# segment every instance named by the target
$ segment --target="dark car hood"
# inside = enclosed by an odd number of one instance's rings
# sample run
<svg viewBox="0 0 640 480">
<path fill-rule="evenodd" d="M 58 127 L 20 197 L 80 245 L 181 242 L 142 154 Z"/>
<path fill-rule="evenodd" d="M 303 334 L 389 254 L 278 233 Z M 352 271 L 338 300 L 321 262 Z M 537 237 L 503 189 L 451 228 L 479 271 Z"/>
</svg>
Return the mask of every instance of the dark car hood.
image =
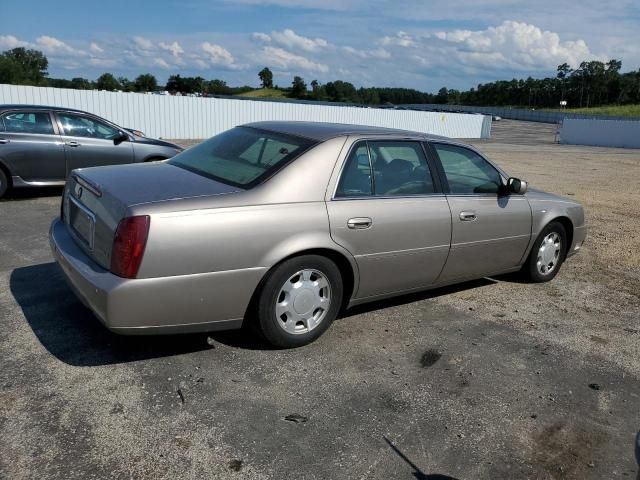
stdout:
<svg viewBox="0 0 640 480">
<path fill-rule="evenodd" d="M 111 198 L 126 207 L 143 204 L 178 199 L 227 194 L 242 191 L 241 189 L 212 180 L 164 162 L 151 162 L 153 163 L 132 164 L 98 167 L 74 170 L 74 173 L 87 180 L 99 190 L 102 194 Z"/>
<path fill-rule="evenodd" d="M 140 144 L 153 145 L 161 146 L 166 147 L 184 150 L 184 148 L 176 144 L 162 140 L 148 137 L 141 137 L 134 134 L 134 143 Z"/>
</svg>

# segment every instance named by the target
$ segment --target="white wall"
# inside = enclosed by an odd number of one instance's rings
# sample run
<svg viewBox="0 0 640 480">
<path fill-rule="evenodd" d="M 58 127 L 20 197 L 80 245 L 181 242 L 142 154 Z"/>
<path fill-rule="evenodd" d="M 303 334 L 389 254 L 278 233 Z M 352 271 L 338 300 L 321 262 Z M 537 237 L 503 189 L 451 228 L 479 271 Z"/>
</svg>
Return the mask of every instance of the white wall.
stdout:
<svg viewBox="0 0 640 480">
<path fill-rule="evenodd" d="M 20 86 L 0 84 L 0 104 L 36 104 L 81 109 L 105 118 L 123 127 L 141 129 L 147 136 L 178 139 L 207 138 L 237 125 L 256 121 L 273 120 L 291 120 L 345 123 L 396 128 L 457 138 L 489 138 L 491 121 L 481 115 L 335 106 L 211 98 L 179 97 L 130 93 Z"/>
<path fill-rule="evenodd" d="M 569 144 L 597 146 L 611 147 L 640 148 L 640 121 L 601 120 L 597 119 L 565 119 L 562 124 L 560 131 L 560 143 Z"/>
</svg>

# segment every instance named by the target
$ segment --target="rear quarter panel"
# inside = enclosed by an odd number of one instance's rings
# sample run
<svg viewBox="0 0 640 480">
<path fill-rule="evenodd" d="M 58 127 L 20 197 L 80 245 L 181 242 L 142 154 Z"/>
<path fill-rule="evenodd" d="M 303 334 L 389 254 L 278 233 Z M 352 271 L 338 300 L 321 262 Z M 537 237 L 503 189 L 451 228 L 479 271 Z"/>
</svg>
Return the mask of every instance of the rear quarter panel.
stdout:
<svg viewBox="0 0 640 480">
<path fill-rule="evenodd" d="M 335 247 L 329 236 L 328 218 L 324 202 L 311 202 L 307 203 L 266 205 L 222 208 L 186 213 L 152 215 L 149 237 L 139 274 L 140 278 L 215 272 L 260 267 L 269 267 L 285 257 L 308 248 Z"/>
</svg>

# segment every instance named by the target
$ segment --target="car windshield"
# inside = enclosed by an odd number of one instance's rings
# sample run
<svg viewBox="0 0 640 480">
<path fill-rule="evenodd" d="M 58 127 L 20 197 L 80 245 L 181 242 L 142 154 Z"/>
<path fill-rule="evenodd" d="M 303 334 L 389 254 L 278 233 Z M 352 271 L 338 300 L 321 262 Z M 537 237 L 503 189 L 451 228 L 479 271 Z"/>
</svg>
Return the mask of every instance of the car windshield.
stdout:
<svg viewBox="0 0 640 480">
<path fill-rule="evenodd" d="M 228 184 L 244 188 L 250 188 L 258 184 L 315 144 L 313 140 L 266 131 L 250 127 L 236 127 L 211 138 L 206 141 L 187 150 L 171 159 L 168 163 L 206 177 Z"/>
</svg>

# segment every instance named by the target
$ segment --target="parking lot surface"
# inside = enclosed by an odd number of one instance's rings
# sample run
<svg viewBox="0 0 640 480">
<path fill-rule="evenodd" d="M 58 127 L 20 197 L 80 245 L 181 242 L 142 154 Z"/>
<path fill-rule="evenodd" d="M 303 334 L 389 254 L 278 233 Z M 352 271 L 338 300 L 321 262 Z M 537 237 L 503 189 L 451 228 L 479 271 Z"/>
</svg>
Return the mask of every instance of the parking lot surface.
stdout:
<svg viewBox="0 0 640 480">
<path fill-rule="evenodd" d="M 582 252 L 565 264 L 554 282 L 530 286 L 513 277 L 487 279 L 359 307 L 346 312 L 315 344 L 289 351 L 272 350 L 243 332 L 157 337 L 120 337 L 107 332 L 73 295 L 49 253 L 47 228 L 59 210 L 59 190 L 20 192 L 0 204 L 0 478 L 88 479 L 93 478 L 419 479 L 526 478 L 635 478 L 639 469 L 634 457 L 634 437 L 640 428 L 640 204 L 640 151 L 557 145 L 553 143 L 553 126 L 506 121 L 494 124 L 493 139 L 472 142 L 511 173 L 529 180 L 533 186 L 581 200 L 585 205 L 590 232 Z"/>
</svg>

